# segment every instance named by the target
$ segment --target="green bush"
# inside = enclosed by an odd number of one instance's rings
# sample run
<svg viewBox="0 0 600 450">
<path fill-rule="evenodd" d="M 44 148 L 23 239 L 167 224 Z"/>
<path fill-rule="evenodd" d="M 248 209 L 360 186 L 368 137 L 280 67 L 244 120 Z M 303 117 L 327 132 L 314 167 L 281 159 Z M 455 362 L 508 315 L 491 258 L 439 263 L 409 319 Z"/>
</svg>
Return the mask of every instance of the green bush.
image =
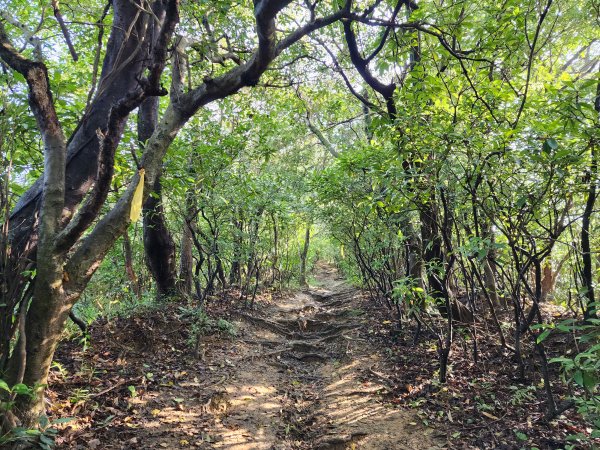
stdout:
<svg viewBox="0 0 600 450">
<path fill-rule="evenodd" d="M 581 325 L 573 319 L 568 319 L 556 325 L 556 330 L 576 334 L 578 353 L 572 357 L 564 356 L 551 359 L 550 363 L 557 363 L 561 365 L 564 381 L 568 383 L 576 390 L 577 394 L 572 395 L 572 400 L 575 404 L 579 413 L 593 425 L 592 438 L 600 437 L 600 319 L 590 319 Z"/>
</svg>

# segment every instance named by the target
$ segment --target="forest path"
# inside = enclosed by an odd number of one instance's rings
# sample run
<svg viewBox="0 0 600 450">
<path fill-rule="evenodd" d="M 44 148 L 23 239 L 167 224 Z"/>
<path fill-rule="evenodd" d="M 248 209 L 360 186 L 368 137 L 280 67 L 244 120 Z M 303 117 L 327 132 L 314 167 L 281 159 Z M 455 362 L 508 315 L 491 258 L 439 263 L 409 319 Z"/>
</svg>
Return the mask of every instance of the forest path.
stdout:
<svg viewBox="0 0 600 450">
<path fill-rule="evenodd" d="M 172 320 L 178 306 L 145 316 L 116 320 L 107 324 L 100 324 L 92 330 L 92 348 L 83 351 L 74 343 L 66 343 L 60 354 L 61 367 L 75 375 L 65 377 L 55 370 L 52 381 L 54 417 L 77 417 L 77 421 L 66 426 L 57 442 L 57 448 L 117 450 L 146 449 L 298 450 L 319 449 L 423 450 L 443 447 L 442 441 L 436 441 L 431 428 L 425 428 L 414 412 L 386 403 L 388 376 L 381 373 L 390 370 L 390 362 L 381 346 L 367 338 L 377 325 L 375 317 L 370 317 L 361 292 L 345 283 L 331 266 L 318 265 L 316 286 L 275 301 L 261 301 L 255 310 L 227 308 L 237 331 L 237 336 L 228 338 L 216 333 L 202 337 L 196 356 L 190 347 L 190 322 Z"/>
<path fill-rule="evenodd" d="M 427 435 L 411 413 L 384 405 L 380 395 L 386 391 L 385 380 L 378 377 L 371 368 L 378 365 L 381 358 L 361 335 L 366 320 L 357 302 L 358 291 L 344 283 L 330 267 L 320 266 L 317 281 L 321 288 L 313 288 L 255 312 L 239 314 L 235 324 L 243 331 L 243 337 L 236 343 L 235 358 L 228 362 L 236 368 L 231 376 L 210 399 L 210 410 L 218 416 L 208 433 L 214 441 L 208 448 L 235 450 L 306 449 L 417 449 L 439 448 L 431 437 Z"/>
</svg>

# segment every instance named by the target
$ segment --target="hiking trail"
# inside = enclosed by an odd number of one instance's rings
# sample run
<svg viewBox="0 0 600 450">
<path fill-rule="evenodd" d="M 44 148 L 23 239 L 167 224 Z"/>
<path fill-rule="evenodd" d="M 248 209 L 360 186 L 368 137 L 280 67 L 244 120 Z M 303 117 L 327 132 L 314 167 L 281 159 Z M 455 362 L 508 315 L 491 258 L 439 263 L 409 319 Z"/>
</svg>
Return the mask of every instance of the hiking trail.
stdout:
<svg viewBox="0 0 600 450">
<path fill-rule="evenodd" d="M 101 449 L 148 448 L 193 448 L 234 450 L 309 449 L 335 450 L 354 449 L 426 449 L 443 448 L 431 430 L 423 426 L 413 413 L 386 403 L 383 397 L 388 391 L 386 376 L 376 369 L 386 362 L 364 336 L 369 319 L 360 307 L 360 291 L 346 284 L 330 266 L 318 266 L 317 285 L 282 300 L 261 306 L 255 310 L 242 310 L 232 315 L 239 334 L 234 340 L 222 340 L 218 345 L 210 338 L 199 346 L 200 362 L 209 369 L 197 374 L 191 369 L 175 374 L 176 383 L 162 384 L 134 401 L 134 418 L 130 420 L 131 428 L 120 432 L 113 430 L 109 443 L 95 433 L 95 441 Z"/>
</svg>

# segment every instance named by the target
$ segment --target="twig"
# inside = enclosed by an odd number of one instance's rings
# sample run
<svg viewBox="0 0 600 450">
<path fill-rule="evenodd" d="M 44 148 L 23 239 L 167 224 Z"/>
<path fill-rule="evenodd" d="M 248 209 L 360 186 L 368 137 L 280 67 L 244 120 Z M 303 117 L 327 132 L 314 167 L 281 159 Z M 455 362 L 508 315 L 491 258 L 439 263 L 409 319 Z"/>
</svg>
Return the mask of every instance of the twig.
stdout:
<svg viewBox="0 0 600 450">
<path fill-rule="evenodd" d="M 99 397 L 123 385 L 127 383 L 126 382 L 125 380 L 121 380 L 112 386 L 97 393 L 89 395 L 90 398 L 94 398 Z"/>
</svg>

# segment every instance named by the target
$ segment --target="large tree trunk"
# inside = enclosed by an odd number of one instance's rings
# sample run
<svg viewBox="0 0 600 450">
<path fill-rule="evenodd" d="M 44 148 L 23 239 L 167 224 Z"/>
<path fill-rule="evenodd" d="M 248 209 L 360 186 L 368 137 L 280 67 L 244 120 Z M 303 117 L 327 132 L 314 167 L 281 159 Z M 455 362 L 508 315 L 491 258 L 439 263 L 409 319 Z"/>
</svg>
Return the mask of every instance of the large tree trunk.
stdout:
<svg viewBox="0 0 600 450">
<path fill-rule="evenodd" d="M 116 105 L 139 86 L 139 78 L 149 60 L 134 55 L 149 51 L 149 42 L 144 31 L 148 19 L 139 13 L 139 8 L 130 0 L 114 0 L 112 4 L 113 12 L 113 22 L 95 97 L 90 106 L 66 144 L 66 153 L 63 201 L 59 208 L 63 220 L 72 214 L 96 180 L 100 165 L 102 136 L 106 134 L 111 112 Z M 6 361 L 10 350 L 10 340 L 14 329 L 12 325 L 13 314 L 19 302 L 23 301 L 24 292 L 28 284 L 27 277 L 23 275 L 24 270 L 35 268 L 39 222 L 45 179 L 45 173 L 21 197 L 11 213 L 8 223 L 10 246 L 10 258 L 1 262 L 0 270 L 8 281 L 0 300 L 0 362 Z M 110 143 L 117 145 L 122 133 L 116 132 L 111 135 L 116 142 Z M 113 127 L 122 129 L 125 119 L 114 123 Z"/>
<path fill-rule="evenodd" d="M 143 210 L 144 218 L 143 222 L 144 226 L 144 243 L 146 262 L 156 284 L 157 294 L 158 297 L 167 297 L 173 295 L 176 290 L 176 264 L 175 245 L 166 223 L 162 202 L 160 177 L 158 177 L 154 185 L 154 193 L 147 199 Z"/>
<path fill-rule="evenodd" d="M 55 108 L 46 67 L 43 63 L 28 60 L 13 48 L 3 30 L 0 34 L 0 56 L 12 69 L 26 78 L 29 92 L 29 102 L 44 144 L 44 173 L 41 192 L 34 204 L 20 202 L 15 212 L 39 205 L 39 223 L 29 220 L 28 231 L 22 222 L 12 230 L 16 250 L 14 258 L 24 258 L 37 250 L 37 270 L 31 305 L 20 304 L 26 318 L 20 317 L 19 335 L 15 351 L 9 356 L 4 377 L 9 385 L 23 383 L 34 389 L 34 395 L 16 395 L 14 409 L 21 425 L 27 428 L 37 426 L 37 420 L 44 407 L 44 391 L 53 356 L 71 309 L 108 251 L 130 222 L 131 203 L 136 186 L 132 184 L 117 204 L 94 228 L 92 232 L 84 236 L 85 231 L 92 225 L 107 197 L 113 173 L 115 151 L 129 113 L 151 92 L 158 92 L 157 84 L 164 67 L 167 43 L 178 19 L 178 10 L 176 2 L 169 2 L 169 18 L 164 20 L 161 29 L 162 42 L 148 61 L 154 64 L 150 72 L 150 79 L 145 88 L 134 87 L 123 99 L 111 105 L 108 119 L 104 128 L 98 128 L 95 137 L 100 152 L 96 166 L 94 189 L 70 221 L 65 226 L 65 215 L 72 197 L 68 191 L 72 186 L 67 172 L 67 146 Z M 146 29 L 151 18 L 131 4 L 133 10 L 137 12 L 128 23 L 128 28 L 135 34 Z M 8 315 L 12 315 L 15 304 L 22 296 L 17 292 L 6 307 Z M 151 181 L 156 175 L 156 163 L 148 167 Z M 155 16 L 165 18 L 165 10 L 154 9 Z M 162 139 L 161 148 L 169 145 L 172 139 Z M 3 427 L 12 425 L 15 421 L 3 421 Z M 19 241 L 19 231 L 23 231 L 24 240 Z M 31 245 L 18 248 L 27 240 Z M 116 55 L 107 55 L 108 63 Z M 136 31 L 139 16 L 142 23 Z M 88 157 L 87 165 L 95 166 Z M 9 348 L 1 348 L 2 352 L 9 352 Z M 118 57 L 114 64 L 122 64 Z M 131 49 L 134 55 L 140 49 Z M 101 83 L 101 92 L 107 87 Z M 119 13 L 115 10 L 116 23 Z M 138 175 L 133 182 L 142 178 Z"/>
<path fill-rule="evenodd" d="M 427 204 L 423 204 L 420 211 L 421 228 L 423 245 L 424 249 L 423 254 L 423 261 L 426 267 L 427 275 L 428 292 L 436 301 L 438 310 L 443 317 L 449 317 L 462 322 L 469 323 L 473 321 L 473 313 L 464 305 L 451 296 L 443 281 L 447 270 L 443 246 L 442 233 L 439 222 L 439 209 L 437 205 L 437 200 L 435 192 L 431 192 Z M 436 267 L 440 267 L 439 271 Z M 451 311 L 448 308 L 450 305 Z"/>
<path fill-rule="evenodd" d="M 10 385 L 25 383 L 37 390 L 44 390 L 37 385 L 45 383 L 55 348 L 70 310 L 64 307 L 63 273 L 64 255 L 56 250 L 56 240 L 61 230 L 61 220 L 65 195 L 65 179 L 66 141 L 54 105 L 46 66 L 41 63 L 28 60 L 14 50 L 2 28 L 0 35 L 0 52 L 3 60 L 13 69 L 25 77 L 29 92 L 29 104 L 37 123 L 44 146 L 44 165 L 45 169 L 40 200 L 41 206 L 39 217 L 39 251 L 40 261 L 38 265 L 32 302 L 28 309 L 22 303 L 21 307 L 26 313 L 26 318 L 19 316 L 20 321 L 25 320 L 25 328 L 21 327 L 16 348 L 25 349 L 25 353 L 14 351 L 8 362 L 8 372 L 5 377 Z M 28 427 L 33 425 L 43 407 L 43 398 L 40 394 L 31 397 L 21 395 L 16 398 L 14 410 L 20 418 L 22 424 Z"/>
<path fill-rule="evenodd" d="M 153 187 L 153 193 L 149 196 L 144 205 L 143 212 L 144 245 L 146 262 L 156 284 L 158 298 L 167 297 L 175 293 L 176 283 L 176 266 L 175 245 L 167 226 L 162 199 L 161 173 L 158 174 Z M 144 146 L 155 130 L 158 119 L 158 111 L 159 101 L 158 97 L 152 97 L 147 99 L 140 105 L 138 113 L 138 138 L 140 146 Z"/>
<path fill-rule="evenodd" d="M 21 395 L 16 397 L 13 413 L 17 416 L 22 427 L 34 428 L 40 415 L 44 413 L 44 391 L 53 357 L 70 311 L 70 302 L 60 284 L 62 275 L 56 272 L 44 282 L 37 278 L 33 300 L 28 312 L 25 326 L 26 334 L 19 339 L 17 347 L 22 345 L 21 340 L 25 340 L 25 358 L 15 354 L 9 361 L 6 377 L 6 381 L 10 386 L 21 382 L 35 389 L 35 396 Z M 60 286 L 56 288 L 51 285 Z"/>
<path fill-rule="evenodd" d="M 37 395 L 33 398 L 26 396 L 18 396 L 16 402 L 16 411 L 22 424 L 28 427 L 35 426 L 39 414 L 43 409 L 43 400 L 44 386 L 47 382 L 48 372 L 66 320 L 73 305 L 78 300 L 98 266 L 119 236 L 124 233 L 129 223 L 129 217 L 134 190 L 140 178 L 136 176 L 127 191 L 115 206 L 96 226 L 93 230 L 65 260 L 54 253 L 54 246 L 44 245 L 44 240 L 40 240 L 38 270 L 33 298 L 27 313 L 26 334 L 19 339 L 18 346 L 24 337 L 26 340 L 26 357 L 24 361 L 15 351 L 9 360 L 7 381 L 9 385 L 19 383 L 22 375 L 22 382 L 37 389 Z M 155 145 L 166 150 L 174 138 L 174 134 L 162 134 L 160 139 L 156 140 Z M 160 164 L 145 164 L 148 169 L 149 183 L 153 184 L 160 169 Z M 180 119 L 167 114 L 170 118 L 165 121 L 165 127 L 177 129 Z M 41 229 L 40 235 L 43 239 L 46 233 Z"/>
</svg>

